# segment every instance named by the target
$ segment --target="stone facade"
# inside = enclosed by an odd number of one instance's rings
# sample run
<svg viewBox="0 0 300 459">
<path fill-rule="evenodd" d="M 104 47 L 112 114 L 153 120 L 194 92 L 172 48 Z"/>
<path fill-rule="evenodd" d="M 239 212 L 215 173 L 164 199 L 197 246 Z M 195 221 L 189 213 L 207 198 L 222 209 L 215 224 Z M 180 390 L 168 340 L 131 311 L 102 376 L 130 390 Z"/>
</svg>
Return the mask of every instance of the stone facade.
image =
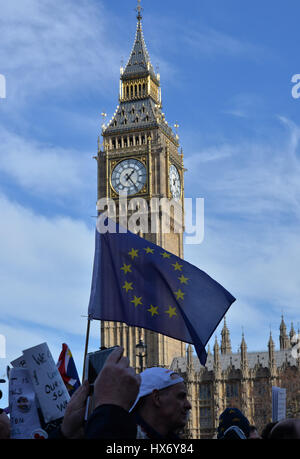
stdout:
<svg viewBox="0 0 300 459">
<path fill-rule="evenodd" d="M 186 435 L 190 438 L 211 438 L 215 435 L 219 416 L 225 408 L 233 406 L 240 409 L 257 428 L 261 432 L 264 426 L 272 420 L 272 386 L 287 388 L 287 417 L 300 417 L 300 357 L 296 350 L 300 348 L 299 331 L 297 336 L 292 325 L 289 337 L 286 332 L 286 327 L 282 318 L 279 341 L 280 349 L 276 350 L 271 334 L 268 343 L 268 350 L 261 352 L 249 352 L 243 335 L 239 353 L 232 353 L 229 332 L 225 321 L 222 333 L 221 350 L 216 337 L 213 354 L 209 350 L 206 366 L 201 366 L 198 359 L 193 356 L 192 348 L 189 344 L 186 357 L 179 357 L 174 359 L 171 367 L 183 376 L 187 385 L 190 399 L 193 407 Z M 293 341 L 294 336 L 298 341 Z"/>
</svg>

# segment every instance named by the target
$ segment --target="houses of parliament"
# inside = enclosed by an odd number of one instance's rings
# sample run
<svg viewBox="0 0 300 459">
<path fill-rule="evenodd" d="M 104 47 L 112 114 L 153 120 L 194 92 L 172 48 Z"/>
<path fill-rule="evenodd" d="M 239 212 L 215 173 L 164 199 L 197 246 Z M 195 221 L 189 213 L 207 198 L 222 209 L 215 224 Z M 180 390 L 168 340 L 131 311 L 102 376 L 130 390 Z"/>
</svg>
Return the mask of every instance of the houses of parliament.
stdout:
<svg viewBox="0 0 300 459">
<path fill-rule="evenodd" d="M 142 342 L 146 345 L 144 367 L 159 366 L 170 367 L 183 376 L 186 382 L 192 409 L 186 434 L 188 438 L 212 438 L 216 430 L 219 415 L 228 405 L 240 408 L 248 418 L 259 430 L 271 420 L 272 408 L 271 391 L 272 385 L 287 388 L 287 416 L 300 418 L 300 360 L 292 350 L 294 332 L 293 325 L 288 335 L 283 317 L 280 326 L 280 350 L 276 350 L 271 334 L 265 352 L 248 352 L 244 334 L 241 339 L 240 352 L 232 353 L 229 330 L 225 319 L 220 346 L 216 337 L 212 354 L 209 349 L 205 367 L 201 366 L 190 345 L 186 348 L 186 344 L 148 330 L 128 326 L 123 323 L 101 321 L 101 346 L 123 345 L 131 364 L 138 372 L 142 369 L 137 353 L 137 345 Z M 184 159 L 177 135 L 169 125 L 162 110 L 162 94 L 160 84 L 160 75 L 153 68 L 145 42 L 142 26 L 142 8 L 138 0 L 136 33 L 132 49 L 126 65 L 120 70 L 120 82 L 119 103 L 113 117 L 102 129 L 103 145 L 98 142 L 97 161 L 98 178 L 97 199 L 109 198 L 118 203 L 120 195 L 125 192 L 129 198 L 143 198 L 150 204 L 152 198 L 168 198 L 182 209 L 181 215 L 184 220 Z M 164 233 L 163 218 L 160 211 L 158 215 L 158 231 L 140 235 L 183 259 L 183 234 L 174 231 L 176 211 L 171 217 L 171 232 Z"/>
</svg>

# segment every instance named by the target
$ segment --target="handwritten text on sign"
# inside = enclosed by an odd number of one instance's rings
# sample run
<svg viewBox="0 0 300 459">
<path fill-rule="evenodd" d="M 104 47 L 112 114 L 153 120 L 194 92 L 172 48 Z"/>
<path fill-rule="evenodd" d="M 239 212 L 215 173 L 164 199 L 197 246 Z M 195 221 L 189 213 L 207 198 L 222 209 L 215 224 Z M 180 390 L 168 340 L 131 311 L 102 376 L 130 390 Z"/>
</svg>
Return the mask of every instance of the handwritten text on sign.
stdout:
<svg viewBox="0 0 300 459">
<path fill-rule="evenodd" d="M 45 343 L 28 349 L 23 352 L 27 368 L 30 374 L 33 385 L 38 398 L 45 422 L 49 422 L 63 417 L 65 412 L 66 407 L 70 398 L 68 392 L 57 368 L 47 344 Z"/>
</svg>

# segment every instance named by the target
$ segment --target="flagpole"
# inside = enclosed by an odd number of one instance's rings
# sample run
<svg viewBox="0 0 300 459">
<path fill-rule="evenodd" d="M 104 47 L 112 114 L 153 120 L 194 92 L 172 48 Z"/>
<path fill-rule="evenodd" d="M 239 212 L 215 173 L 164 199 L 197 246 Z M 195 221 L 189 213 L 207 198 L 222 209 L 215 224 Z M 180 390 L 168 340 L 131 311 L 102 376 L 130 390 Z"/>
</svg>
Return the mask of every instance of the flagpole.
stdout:
<svg viewBox="0 0 300 459">
<path fill-rule="evenodd" d="M 84 355 L 83 368 L 82 383 L 84 382 L 85 372 L 86 361 L 86 357 L 88 352 L 88 345 L 89 341 L 90 327 L 91 320 L 88 316 L 87 325 L 86 335 L 85 348 Z"/>
</svg>

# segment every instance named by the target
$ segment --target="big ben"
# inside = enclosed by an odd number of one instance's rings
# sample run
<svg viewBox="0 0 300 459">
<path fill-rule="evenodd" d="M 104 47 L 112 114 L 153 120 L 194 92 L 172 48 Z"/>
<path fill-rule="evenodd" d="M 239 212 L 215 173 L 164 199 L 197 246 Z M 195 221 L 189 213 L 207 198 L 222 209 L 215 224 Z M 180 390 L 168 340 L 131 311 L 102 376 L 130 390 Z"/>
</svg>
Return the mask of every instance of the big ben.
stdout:
<svg viewBox="0 0 300 459">
<path fill-rule="evenodd" d="M 152 66 L 143 35 L 140 0 L 138 0 L 137 15 L 137 28 L 133 47 L 127 65 L 120 71 L 120 83 L 119 104 L 112 119 L 102 130 L 103 148 L 99 144 L 97 156 L 98 174 L 98 186 L 97 195 L 98 201 L 104 198 L 113 199 L 117 204 L 124 193 L 128 199 L 143 198 L 152 210 L 153 200 L 172 200 L 169 231 L 165 232 L 163 211 L 156 209 L 158 223 L 155 231 L 139 232 L 142 237 L 183 258 L 184 176 L 183 155 L 179 153 L 179 138 L 168 124 L 162 111 L 160 76 Z M 101 321 L 101 345 L 108 347 L 115 345 L 123 346 L 131 364 L 140 370 L 136 352 L 136 346 L 142 338 L 146 345 L 146 366 L 169 366 L 174 357 L 185 356 L 185 344 L 181 342 L 151 331 L 128 326 L 122 323 Z M 175 230 L 179 214 L 181 232 Z M 117 218 L 121 216 L 117 205 Z"/>
</svg>

